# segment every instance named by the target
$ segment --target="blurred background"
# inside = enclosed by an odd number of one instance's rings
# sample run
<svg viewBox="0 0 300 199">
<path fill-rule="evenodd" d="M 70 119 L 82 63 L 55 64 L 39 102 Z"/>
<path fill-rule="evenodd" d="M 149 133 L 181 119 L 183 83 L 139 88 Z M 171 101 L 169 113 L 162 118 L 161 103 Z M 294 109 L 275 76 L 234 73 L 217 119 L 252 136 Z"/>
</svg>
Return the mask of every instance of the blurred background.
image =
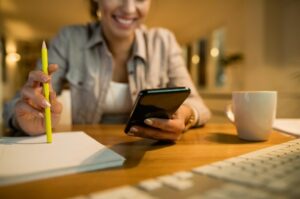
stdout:
<svg viewBox="0 0 300 199">
<path fill-rule="evenodd" d="M 230 102 L 232 90 L 277 90 L 279 94 L 277 116 L 293 118 L 300 116 L 300 0 L 188 0 L 152 0 L 151 10 L 146 22 L 146 26 L 153 27 L 159 26 L 167 28 L 174 32 L 178 41 L 181 45 L 188 69 L 201 95 L 213 112 L 212 122 L 222 122 L 227 121 L 224 114 L 225 106 Z M 89 12 L 89 0 L 0 0 L 0 72 L 1 78 L 0 105 L 11 99 L 27 78 L 28 71 L 34 69 L 36 62 L 39 58 L 42 40 L 50 41 L 61 27 L 71 24 L 86 23 L 92 21 Z"/>
</svg>

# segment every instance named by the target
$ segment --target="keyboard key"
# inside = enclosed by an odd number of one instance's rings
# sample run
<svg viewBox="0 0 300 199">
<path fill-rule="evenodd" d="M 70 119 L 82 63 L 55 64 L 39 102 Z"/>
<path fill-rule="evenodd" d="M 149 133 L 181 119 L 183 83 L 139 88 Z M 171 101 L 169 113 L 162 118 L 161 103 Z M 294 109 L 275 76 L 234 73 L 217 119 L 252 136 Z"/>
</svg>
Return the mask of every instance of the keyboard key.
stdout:
<svg viewBox="0 0 300 199">
<path fill-rule="evenodd" d="M 144 199 L 151 199 L 155 198 L 145 192 L 143 192 L 139 190 L 136 188 L 129 186 L 126 186 L 122 187 L 105 191 L 104 192 L 94 193 L 90 195 L 90 199 L 105 199 L 109 198 L 118 199 L 131 199 L 135 198 Z"/>
<path fill-rule="evenodd" d="M 156 178 L 165 185 L 171 188 L 178 190 L 184 190 L 189 188 L 193 186 L 193 185 L 192 181 L 188 180 L 182 180 L 178 179 L 175 175 L 165 175 L 167 176 L 163 176 Z"/>
<path fill-rule="evenodd" d="M 174 177 L 175 176 L 178 178 L 183 180 L 192 178 L 193 177 L 193 173 L 192 172 L 184 171 L 180 171 L 182 172 L 178 172 L 174 173 Z"/>
<path fill-rule="evenodd" d="M 90 199 L 86 196 L 82 195 L 81 196 L 77 196 L 69 198 L 67 199 Z"/>
<path fill-rule="evenodd" d="M 154 190 L 162 187 L 162 183 L 160 181 L 153 179 L 148 179 L 150 180 L 145 180 L 139 183 L 139 187 L 140 187 L 145 190 L 148 191 L 152 191 Z"/>
</svg>

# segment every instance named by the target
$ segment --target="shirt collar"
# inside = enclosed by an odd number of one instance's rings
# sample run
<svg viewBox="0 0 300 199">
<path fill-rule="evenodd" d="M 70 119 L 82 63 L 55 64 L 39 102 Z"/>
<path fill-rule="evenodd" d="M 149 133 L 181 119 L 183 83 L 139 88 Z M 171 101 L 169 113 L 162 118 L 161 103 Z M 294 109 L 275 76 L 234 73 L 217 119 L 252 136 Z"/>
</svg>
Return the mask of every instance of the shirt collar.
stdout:
<svg viewBox="0 0 300 199">
<path fill-rule="evenodd" d="M 147 55 L 146 52 L 146 47 L 147 47 L 145 42 L 144 31 L 143 32 L 144 27 L 142 26 L 141 28 L 137 28 L 135 31 L 135 38 L 134 42 L 133 55 L 134 57 L 138 57 L 142 59 L 142 60 L 146 62 Z"/>
<path fill-rule="evenodd" d="M 142 27 L 136 29 L 135 32 L 135 37 L 133 51 L 133 57 L 137 57 L 141 58 L 145 63 L 146 61 L 147 56 L 146 51 L 146 45 L 144 35 L 144 31 L 142 31 L 146 28 L 144 26 L 140 26 Z M 88 31 L 89 37 L 88 41 L 86 45 L 87 48 L 91 48 L 96 45 L 96 44 L 105 42 L 103 36 L 100 23 L 98 22 L 96 23 L 94 23 L 88 24 Z"/>
<path fill-rule="evenodd" d="M 89 38 L 87 43 L 86 46 L 88 48 L 90 48 L 94 46 L 99 43 L 103 43 L 104 41 L 103 35 L 102 34 L 101 27 L 99 22 L 94 23 L 88 24 L 88 34 Z"/>
</svg>

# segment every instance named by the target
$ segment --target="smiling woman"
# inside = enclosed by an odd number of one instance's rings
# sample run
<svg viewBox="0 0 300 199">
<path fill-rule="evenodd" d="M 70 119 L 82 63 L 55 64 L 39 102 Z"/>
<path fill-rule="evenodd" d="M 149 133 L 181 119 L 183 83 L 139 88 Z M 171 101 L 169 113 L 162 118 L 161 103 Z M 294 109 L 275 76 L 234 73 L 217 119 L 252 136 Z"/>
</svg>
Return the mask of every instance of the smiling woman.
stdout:
<svg viewBox="0 0 300 199">
<path fill-rule="evenodd" d="M 115 39 L 130 38 L 131 42 L 132 42 L 134 35 L 134 30 L 140 26 L 144 20 L 148 13 L 150 5 L 150 0 L 136 1 L 124 1 L 124 2 L 117 0 L 100 0 L 98 8 L 101 13 L 101 17 L 102 25 L 104 33 L 107 37 L 113 37 L 110 39 Z"/>
<path fill-rule="evenodd" d="M 191 89 L 191 94 L 170 119 L 146 118 L 148 126 L 133 126 L 130 130 L 130 135 L 161 140 L 177 140 L 187 128 L 204 124 L 210 118 L 210 112 L 199 95 L 190 77 L 181 53 L 181 49 L 172 33 L 166 29 L 160 28 L 148 29 L 143 23 L 148 13 L 151 1 L 147 0 L 100 0 L 90 2 L 98 8 L 91 9 L 95 12 L 101 12 L 101 19 L 86 25 L 75 25 L 64 27 L 50 43 L 48 48 L 49 56 L 49 76 L 37 70 L 31 71 L 25 84 L 22 88 L 20 94 L 6 106 L 5 111 L 6 124 L 13 129 L 22 131 L 30 135 L 44 134 L 43 110 L 49 106 L 41 92 L 41 83 L 51 83 L 53 90 L 50 91 L 51 101 L 52 121 L 53 127 L 57 126 L 61 116 L 62 104 L 58 102 L 56 93 L 60 95 L 65 81 L 69 84 L 72 102 L 72 124 L 81 123 L 90 124 L 112 122 L 126 122 L 132 106 L 140 90 L 170 87 L 187 87 Z M 117 107 L 116 104 L 124 104 Z"/>
</svg>

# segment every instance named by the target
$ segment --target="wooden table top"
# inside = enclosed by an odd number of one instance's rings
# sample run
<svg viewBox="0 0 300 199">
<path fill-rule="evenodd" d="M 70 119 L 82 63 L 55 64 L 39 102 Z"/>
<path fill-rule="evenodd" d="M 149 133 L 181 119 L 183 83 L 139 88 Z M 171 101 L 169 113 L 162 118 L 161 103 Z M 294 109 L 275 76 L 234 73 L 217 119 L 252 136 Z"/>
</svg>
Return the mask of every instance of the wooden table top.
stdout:
<svg viewBox="0 0 300 199">
<path fill-rule="evenodd" d="M 0 187 L 0 199 L 28 198 L 32 199 L 37 198 L 42 199 L 65 198 L 89 193 L 128 184 L 134 184 L 142 180 L 182 170 L 189 170 L 196 167 L 263 148 L 273 145 L 285 142 L 295 138 L 275 131 L 272 133 L 269 140 L 264 142 L 251 142 L 240 140 L 236 135 L 236 131 L 233 125 L 228 123 L 221 123 L 219 124 L 208 124 L 201 128 L 193 129 L 184 134 L 181 140 L 176 143 L 169 143 L 132 137 L 128 136 L 123 133 L 124 125 L 76 125 L 72 127 L 72 131 L 83 131 L 98 141 L 126 158 L 125 164 L 121 167 L 82 173 L 57 177 L 9 186 Z"/>
</svg>

